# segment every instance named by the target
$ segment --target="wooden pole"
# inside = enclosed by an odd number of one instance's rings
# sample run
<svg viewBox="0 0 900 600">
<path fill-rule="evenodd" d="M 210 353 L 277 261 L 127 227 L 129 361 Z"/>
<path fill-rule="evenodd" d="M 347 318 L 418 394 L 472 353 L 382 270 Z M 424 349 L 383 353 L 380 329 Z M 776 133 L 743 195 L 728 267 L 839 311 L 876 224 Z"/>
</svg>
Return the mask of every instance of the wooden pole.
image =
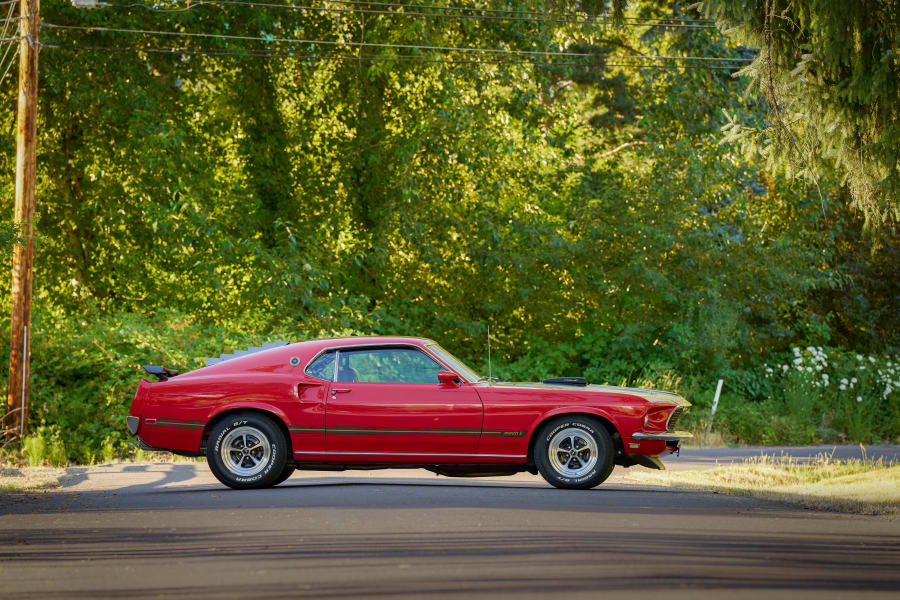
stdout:
<svg viewBox="0 0 900 600">
<path fill-rule="evenodd" d="M 9 416 L 8 428 L 20 436 L 24 435 L 27 421 L 29 365 L 29 338 L 31 315 L 33 264 L 33 221 L 35 202 L 36 170 L 36 130 L 38 83 L 38 64 L 39 0 L 20 0 L 19 45 L 19 77 L 18 92 L 16 190 L 14 222 L 20 229 L 19 236 L 24 243 L 15 245 L 13 253 L 11 298 L 11 334 L 8 400 Z"/>
</svg>

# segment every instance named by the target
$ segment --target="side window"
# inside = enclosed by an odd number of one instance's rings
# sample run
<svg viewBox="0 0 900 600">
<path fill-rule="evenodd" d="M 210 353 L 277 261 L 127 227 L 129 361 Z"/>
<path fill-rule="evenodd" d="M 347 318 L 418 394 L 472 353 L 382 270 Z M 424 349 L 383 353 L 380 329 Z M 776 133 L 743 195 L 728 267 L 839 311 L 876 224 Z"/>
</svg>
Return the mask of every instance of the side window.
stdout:
<svg viewBox="0 0 900 600">
<path fill-rule="evenodd" d="M 434 383 L 438 383 L 437 373 L 441 368 L 438 363 L 420 351 L 409 348 L 372 348 L 359 350 L 342 350 L 340 353 L 337 382 L 350 382 Z"/>
<path fill-rule="evenodd" d="M 329 381 L 332 381 L 334 376 L 334 365 L 335 355 L 334 351 L 330 351 L 320 356 L 311 364 L 306 368 L 306 374 L 315 377 Z"/>
</svg>

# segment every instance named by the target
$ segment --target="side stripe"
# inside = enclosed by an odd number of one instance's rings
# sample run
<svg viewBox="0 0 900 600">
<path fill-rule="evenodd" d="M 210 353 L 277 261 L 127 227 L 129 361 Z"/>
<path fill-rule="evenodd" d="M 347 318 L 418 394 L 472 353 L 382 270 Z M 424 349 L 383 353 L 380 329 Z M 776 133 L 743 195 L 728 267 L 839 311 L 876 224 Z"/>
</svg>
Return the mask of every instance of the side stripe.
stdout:
<svg viewBox="0 0 900 600">
<path fill-rule="evenodd" d="M 168 419 L 156 419 L 154 424 L 145 419 L 145 423 L 149 425 L 155 425 L 161 427 L 181 428 L 190 429 L 203 429 L 205 426 L 205 422 L 201 421 L 192 421 Z"/>
<path fill-rule="evenodd" d="M 321 433 L 348 435 L 410 435 L 433 436 L 481 436 L 504 437 L 520 437 L 526 434 L 521 430 L 491 430 L 457 429 L 434 429 L 400 428 L 341 427 L 303 426 L 290 426 L 289 431 L 294 434 L 323 434 Z M 189 429 L 203 429 L 206 423 L 202 421 L 195 421 L 168 419 L 145 419 L 145 424 L 161 427 Z"/>
</svg>

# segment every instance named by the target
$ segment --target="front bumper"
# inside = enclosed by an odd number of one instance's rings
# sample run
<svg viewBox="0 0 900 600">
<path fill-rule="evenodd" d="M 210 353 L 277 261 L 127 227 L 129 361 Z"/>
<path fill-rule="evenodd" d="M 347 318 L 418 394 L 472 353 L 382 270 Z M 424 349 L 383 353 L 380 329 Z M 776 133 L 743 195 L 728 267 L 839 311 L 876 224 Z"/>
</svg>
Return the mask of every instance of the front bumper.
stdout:
<svg viewBox="0 0 900 600">
<path fill-rule="evenodd" d="M 676 431 L 672 432 L 661 432 L 657 433 L 651 432 L 635 432 L 631 437 L 636 440 L 643 441 L 662 441 L 671 442 L 680 441 L 693 438 L 693 434 L 686 431 Z"/>
</svg>

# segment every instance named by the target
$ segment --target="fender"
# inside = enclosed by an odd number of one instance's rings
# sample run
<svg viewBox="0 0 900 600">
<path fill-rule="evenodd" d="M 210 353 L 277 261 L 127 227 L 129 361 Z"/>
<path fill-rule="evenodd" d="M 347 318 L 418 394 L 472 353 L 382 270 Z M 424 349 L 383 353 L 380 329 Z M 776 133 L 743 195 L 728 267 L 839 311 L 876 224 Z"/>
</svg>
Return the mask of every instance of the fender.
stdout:
<svg viewBox="0 0 900 600">
<path fill-rule="evenodd" d="M 232 410 L 241 409 L 252 409 L 259 410 L 271 413 L 277 416 L 286 426 L 290 424 L 290 420 L 283 410 L 276 406 L 270 403 L 261 401 L 236 401 L 225 404 L 215 406 L 213 410 L 209 413 L 206 419 L 207 428 L 211 421 L 221 413 Z"/>
<path fill-rule="evenodd" d="M 543 414 L 530 425 L 527 434 L 527 439 L 531 439 L 534 434 L 537 427 L 542 423 L 551 418 L 562 415 L 583 413 L 584 414 L 592 414 L 603 418 L 612 424 L 616 431 L 621 435 L 621 428 L 615 418 L 611 415 L 609 411 L 595 407 L 585 406 L 567 406 L 554 409 Z"/>
</svg>

